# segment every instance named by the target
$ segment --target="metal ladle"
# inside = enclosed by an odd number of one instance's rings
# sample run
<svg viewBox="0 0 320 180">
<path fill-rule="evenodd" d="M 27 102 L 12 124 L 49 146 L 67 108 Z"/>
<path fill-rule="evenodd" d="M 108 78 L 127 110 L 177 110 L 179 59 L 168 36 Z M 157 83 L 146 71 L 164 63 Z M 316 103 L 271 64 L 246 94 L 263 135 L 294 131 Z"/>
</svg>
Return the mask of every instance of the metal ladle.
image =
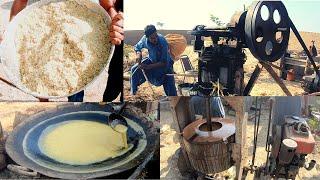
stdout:
<svg viewBox="0 0 320 180">
<path fill-rule="evenodd" d="M 118 110 L 113 110 L 115 111 L 111 113 L 108 118 L 108 122 L 111 127 L 112 128 L 116 131 L 115 127 L 120 124 L 125 126 L 128 127 L 128 123 L 127 122 L 123 116 L 121 114 L 123 111 L 126 105 L 126 103 L 122 103 L 124 104 L 121 104 Z"/>
</svg>

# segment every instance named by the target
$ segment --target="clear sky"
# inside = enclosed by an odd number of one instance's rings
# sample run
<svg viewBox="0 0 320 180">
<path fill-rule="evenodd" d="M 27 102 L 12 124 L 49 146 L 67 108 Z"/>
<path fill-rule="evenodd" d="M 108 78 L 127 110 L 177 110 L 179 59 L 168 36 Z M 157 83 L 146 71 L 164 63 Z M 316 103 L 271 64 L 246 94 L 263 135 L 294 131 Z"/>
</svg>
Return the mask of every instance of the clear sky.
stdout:
<svg viewBox="0 0 320 180">
<path fill-rule="evenodd" d="M 152 24 L 156 25 L 157 21 L 164 23 L 163 29 L 182 30 L 187 30 L 192 29 L 195 25 L 202 24 L 209 26 L 215 25 L 210 20 L 210 14 L 219 17 L 224 22 L 228 22 L 235 11 L 242 11 L 245 3 L 247 7 L 251 4 L 252 0 L 174 0 L 124 0 L 125 30 L 132 30 L 143 29 L 148 24 Z M 300 32 L 301 31 L 320 32 L 320 0 L 316 1 L 309 1 L 283 0 L 286 7 L 292 20 Z"/>
</svg>

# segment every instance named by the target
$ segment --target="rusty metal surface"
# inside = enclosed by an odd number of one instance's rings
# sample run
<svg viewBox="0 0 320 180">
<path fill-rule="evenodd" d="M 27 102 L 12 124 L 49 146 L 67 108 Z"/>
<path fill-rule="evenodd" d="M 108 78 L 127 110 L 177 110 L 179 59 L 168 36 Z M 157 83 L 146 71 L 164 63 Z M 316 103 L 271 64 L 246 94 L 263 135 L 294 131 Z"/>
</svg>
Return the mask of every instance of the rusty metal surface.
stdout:
<svg viewBox="0 0 320 180">
<path fill-rule="evenodd" d="M 203 133 L 197 133 L 198 130 L 201 125 L 205 125 L 206 124 L 206 120 L 204 119 L 200 119 L 190 124 L 186 127 L 184 128 L 183 133 L 183 138 L 192 143 L 211 143 L 220 142 L 225 140 L 231 136 L 235 134 L 235 124 L 234 120 L 230 119 L 222 118 L 212 118 L 212 122 L 215 123 L 220 123 L 222 127 L 216 130 L 211 132 L 200 131 Z"/>
<path fill-rule="evenodd" d="M 291 92 L 289 90 L 284 83 L 282 79 L 279 78 L 277 74 L 274 70 L 269 64 L 263 63 L 261 61 L 262 66 L 266 69 L 275 81 L 280 87 L 287 96 L 292 96 Z"/>
</svg>

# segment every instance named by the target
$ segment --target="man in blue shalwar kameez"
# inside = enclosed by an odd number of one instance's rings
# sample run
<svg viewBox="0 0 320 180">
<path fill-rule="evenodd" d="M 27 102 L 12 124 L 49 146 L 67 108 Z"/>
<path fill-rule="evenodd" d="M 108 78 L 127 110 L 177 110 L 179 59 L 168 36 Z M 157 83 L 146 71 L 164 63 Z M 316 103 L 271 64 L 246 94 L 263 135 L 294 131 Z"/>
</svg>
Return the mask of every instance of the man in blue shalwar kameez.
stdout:
<svg viewBox="0 0 320 180">
<path fill-rule="evenodd" d="M 160 34 L 158 34 L 156 29 L 154 25 L 148 25 L 144 30 L 145 34 L 135 46 L 135 50 L 137 55 L 137 62 L 131 69 L 131 94 L 135 95 L 138 90 L 138 86 L 145 82 L 146 80 L 142 71 L 144 70 L 148 80 L 150 81 L 150 83 L 156 86 L 163 86 L 166 96 L 176 96 L 177 94 L 175 85 L 175 81 L 173 76 L 168 76 L 167 74 L 173 74 L 173 61 L 169 53 L 169 49 L 168 44 L 165 38 Z M 148 50 L 149 56 L 143 60 L 142 57 L 141 51 L 144 47 Z"/>
</svg>

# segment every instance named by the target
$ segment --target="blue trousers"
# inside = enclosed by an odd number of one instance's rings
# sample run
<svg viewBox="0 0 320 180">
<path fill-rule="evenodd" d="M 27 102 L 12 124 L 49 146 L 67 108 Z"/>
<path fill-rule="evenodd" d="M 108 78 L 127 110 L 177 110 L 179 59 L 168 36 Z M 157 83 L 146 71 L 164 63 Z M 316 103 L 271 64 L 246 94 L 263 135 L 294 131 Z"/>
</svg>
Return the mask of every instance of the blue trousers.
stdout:
<svg viewBox="0 0 320 180">
<path fill-rule="evenodd" d="M 83 102 L 84 94 L 84 90 L 79 92 L 78 93 L 68 97 L 68 102 Z"/>
<path fill-rule="evenodd" d="M 177 96 L 176 88 L 175 84 L 175 80 L 173 76 L 167 76 L 166 73 L 173 73 L 162 69 L 153 69 L 151 70 L 145 70 L 146 75 L 151 84 L 155 85 L 156 86 L 163 86 L 166 96 Z M 139 64 L 135 64 L 131 69 L 131 80 L 130 78 L 131 85 L 131 94 L 136 94 L 138 87 L 139 86 L 145 82 L 146 80 L 141 69 L 139 67 L 138 69 Z M 146 59 L 141 62 L 141 63 L 149 65 L 150 64 L 152 64 L 152 61 L 150 59 Z"/>
</svg>

